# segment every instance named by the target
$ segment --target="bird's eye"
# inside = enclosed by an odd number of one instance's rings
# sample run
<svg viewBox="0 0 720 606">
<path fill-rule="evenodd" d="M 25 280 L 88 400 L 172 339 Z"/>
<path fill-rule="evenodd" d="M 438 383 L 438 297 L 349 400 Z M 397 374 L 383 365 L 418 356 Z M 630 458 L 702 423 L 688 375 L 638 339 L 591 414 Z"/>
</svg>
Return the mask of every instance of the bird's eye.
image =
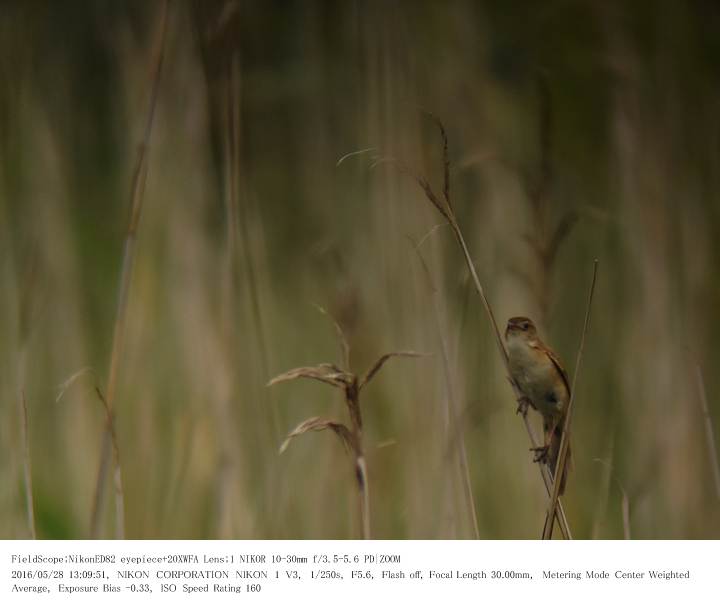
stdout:
<svg viewBox="0 0 720 606">
<path fill-rule="evenodd" d="M 529 324 L 527 322 L 523 322 L 521 325 L 521 329 L 525 331 L 528 330 Z"/>
</svg>

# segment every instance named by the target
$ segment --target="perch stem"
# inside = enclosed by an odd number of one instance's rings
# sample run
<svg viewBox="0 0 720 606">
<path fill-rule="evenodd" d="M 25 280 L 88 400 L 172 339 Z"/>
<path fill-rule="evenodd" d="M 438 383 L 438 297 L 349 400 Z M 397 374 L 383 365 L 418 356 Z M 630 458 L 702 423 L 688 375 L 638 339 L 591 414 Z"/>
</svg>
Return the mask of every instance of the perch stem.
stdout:
<svg viewBox="0 0 720 606">
<path fill-rule="evenodd" d="M 596 258 L 593 265 L 593 273 L 589 291 L 583 328 L 577 355 L 570 399 L 565 417 L 559 452 L 556 463 L 550 500 L 547 514 L 543 530 L 542 538 L 546 540 L 551 539 L 559 496 L 563 473 L 567 459 L 569 448 L 569 431 L 571 423 L 578 375 L 580 370 L 587 331 L 588 329 L 593 296 L 597 277 L 598 262 Z"/>
</svg>

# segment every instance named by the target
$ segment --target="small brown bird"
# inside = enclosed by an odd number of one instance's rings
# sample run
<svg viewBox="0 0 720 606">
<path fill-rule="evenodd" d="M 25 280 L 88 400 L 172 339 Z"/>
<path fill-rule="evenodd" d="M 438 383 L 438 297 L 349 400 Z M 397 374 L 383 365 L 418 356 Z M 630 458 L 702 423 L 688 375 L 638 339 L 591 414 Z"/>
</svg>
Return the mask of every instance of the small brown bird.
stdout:
<svg viewBox="0 0 720 606">
<path fill-rule="evenodd" d="M 512 378 L 527 399 L 527 404 L 531 405 L 542 415 L 545 438 L 545 445 L 538 449 L 537 460 L 545 462 L 553 474 L 557 463 L 565 419 L 571 391 L 567 375 L 556 354 L 540 340 L 534 323 L 526 317 L 514 317 L 509 319 L 505 334 L 510 371 Z M 560 494 L 564 493 L 570 459 L 569 444 L 568 453 L 560 484 Z"/>
</svg>

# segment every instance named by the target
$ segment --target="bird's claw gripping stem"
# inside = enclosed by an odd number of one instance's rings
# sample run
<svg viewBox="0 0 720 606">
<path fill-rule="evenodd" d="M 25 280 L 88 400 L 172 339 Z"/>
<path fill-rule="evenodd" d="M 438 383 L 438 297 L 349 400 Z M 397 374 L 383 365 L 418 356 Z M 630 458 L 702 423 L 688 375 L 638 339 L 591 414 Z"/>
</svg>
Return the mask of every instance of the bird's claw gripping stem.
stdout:
<svg viewBox="0 0 720 606">
<path fill-rule="evenodd" d="M 533 461 L 534 462 L 547 463 L 549 447 L 548 445 L 538 447 L 530 448 L 530 451 L 533 451 L 535 453 Z"/>
<path fill-rule="evenodd" d="M 521 414 L 522 416 L 526 416 L 529 408 L 533 406 L 529 398 L 522 396 L 517 400 L 518 406 L 516 410 L 516 414 Z"/>
</svg>

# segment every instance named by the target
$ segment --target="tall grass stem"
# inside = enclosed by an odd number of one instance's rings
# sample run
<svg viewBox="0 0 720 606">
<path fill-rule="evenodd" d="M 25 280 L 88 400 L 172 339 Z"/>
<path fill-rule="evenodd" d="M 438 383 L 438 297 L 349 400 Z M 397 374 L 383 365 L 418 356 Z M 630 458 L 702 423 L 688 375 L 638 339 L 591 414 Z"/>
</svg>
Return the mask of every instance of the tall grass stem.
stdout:
<svg viewBox="0 0 720 606">
<path fill-rule="evenodd" d="M 106 395 L 106 403 L 110 416 L 114 416 L 115 395 L 125 335 L 129 291 L 135 260 L 136 241 L 143 202 L 145 185 L 147 174 L 147 154 L 150 142 L 159 92 L 159 87 L 164 59 L 167 29 L 169 0 L 164 0 L 161 5 L 158 32 L 156 38 L 155 53 L 147 114 L 132 180 L 130 217 L 125 239 L 109 367 Z M 90 538 L 97 538 L 99 534 L 99 526 L 112 443 L 111 428 L 107 426 L 104 433 L 90 521 Z M 116 519 L 116 535 L 124 534 L 124 519 Z"/>
</svg>

